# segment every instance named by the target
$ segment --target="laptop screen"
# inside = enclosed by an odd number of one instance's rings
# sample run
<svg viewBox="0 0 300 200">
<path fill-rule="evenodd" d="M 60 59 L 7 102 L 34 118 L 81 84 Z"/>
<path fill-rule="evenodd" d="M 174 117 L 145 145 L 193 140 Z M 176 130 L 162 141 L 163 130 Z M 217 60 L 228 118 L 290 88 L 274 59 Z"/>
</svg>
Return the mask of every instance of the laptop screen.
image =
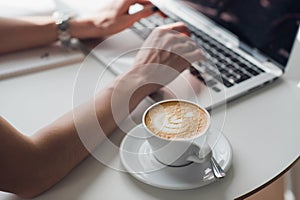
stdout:
<svg viewBox="0 0 300 200">
<path fill-rule="evenodd" d="M 183 2 L 194 8 L 217 23 L 221 25 L 239 37 L 239 39 L 248 45 L 259 50 L 279 63 L 284 66 L 286 66 L 300 22 L 300 0 L 183 0 Z"/>
</svg>

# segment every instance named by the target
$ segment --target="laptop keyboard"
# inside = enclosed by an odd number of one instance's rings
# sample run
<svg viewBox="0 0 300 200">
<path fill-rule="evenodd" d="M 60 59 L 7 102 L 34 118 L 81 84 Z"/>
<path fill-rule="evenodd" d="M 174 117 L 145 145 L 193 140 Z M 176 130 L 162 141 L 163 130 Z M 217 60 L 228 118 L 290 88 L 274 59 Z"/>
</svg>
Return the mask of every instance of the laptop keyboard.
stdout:
<svg viewBox="0 0 300 200">
<path fill-rule="evenodd" d="M 218 82 L 229 88 L 235 85 L 247 80 L 260 74 L 265 72 L 263 70 L 251 63 L 246 60 L 238 54 L 234 52 L 211 37 L 205 33 L 191 26 L 187 26 L 190 30 L 191 34 L 191 39 L 198 45 L 206 51 L 211 57 L 209 62 L 203 63 L 199 63 L 197 70 L 192 67 L 190 71 L 194 75 L 208 86 L 217 92 L 222 91 L 216 87 Z M 176 21 L 170 18 L 163 18 L 158 15 L 154 15 L 143 19 L 133 25 L 132 30 L 134 31 L 144 39 L 146 39 L 151 32 L 151 28 L 154 28 L 159 26 L 176 22 Z M 205 76 L 202 74 L 208 74 L 211 78 L 203 80 Z"/>
</svg>

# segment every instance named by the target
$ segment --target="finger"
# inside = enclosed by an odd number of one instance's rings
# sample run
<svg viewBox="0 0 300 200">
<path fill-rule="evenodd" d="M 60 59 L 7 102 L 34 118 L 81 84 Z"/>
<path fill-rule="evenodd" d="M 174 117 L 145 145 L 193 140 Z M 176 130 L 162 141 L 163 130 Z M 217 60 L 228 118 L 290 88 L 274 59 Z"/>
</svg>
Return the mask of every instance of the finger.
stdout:
<svg viewBox="0 0 300 200">
<path fill-rule="evenodd" d="M 157 12 L 157 14 L 164 18 L 167 18 L 169 16 L 167 15 L 161 11 L 158 7 L 154 5 L 150 2 L 145 2 L 147 3 L 139 3 L 140 5 L 145 6 L 152 5 L 153 6 L 152 10 L 153 8 L 153 11 Z"/>
<path fill-rule="evenodd" d="M 121 14 L 125 14 L 129 12 L 128 11 L 130 7 L 131 6 L 132 6 L 137 3 L 142 5 L 143 6 L 148 5 L 152 5 L 150 1 L 148 0 L 120 0 L 118 1 L 119 5 L 119 10 L 117 11 Z"/>
<path fill-rule="evenodd" d="M 185 35 L 188 36 L 190 35 L 190 31 L 189 30 L 185 25 L 183 22 L 177 22 L 175 23 L 174 23 L 166 25 L 161 26 L 158 28 L 165 30 L 171 30 L 176 31 Z"/>
<path fill-rule="evenodd" d="M 150 5 L 154 6 L 150 1 L 146 1 L 144 2 L 138 2 L 138 4 L 145 6 Z"/>
<path fill-rule="evenodd" d="M 147 5 L 149 6 L 144 6 L 143 10 L 140 11 L 136 13 L 131 15 L 127 15 L 126 18 L 127 16 L 127 20 L 131 21 L 129 22 L 134 22 L 138 21 L 143 18 L 147 17 L 155 13 L 155 10 L 153 10 L 153 6 L 151 5 Z"/>
<path fill-rule="evenodd" d="M 206 60 L 206 56 L 204 55 L 202 51 L 198 50 L 193 50 L 195 51 L 188 52 L 184 54 L 184 58 L 190 62 L 191 63 L 198 61 L 204 61 Z"/>
<path fill-rule="evenodd" d="M 146 5 L 152 5 L 152 3 L 148 0 L 123 0 L 123 6 L 122 4 L 123 9 L 128 10 L 129 7 L 137 3 L 145 6 Z"/>
<path fill-rule="evenodd" d="M 173 52 L 179 55 L 183 55 L 190 52 L 197 51 L 198 47 L 194 45 L 190 42 L 183 42 L 177 41 L 179 42 L 174 42 L 172 45 L 172 52 Z"/>
<path fill-rule="evenodd" d="M 206 60 L 206 57 L 205 52 L 192 41 L 188 41 L 185 45 L 185 47 L 182 47 L 183 51 L 184 52 L 182 52 L 186 59 L 190 62 L 201 61 Z"/>
<path fill-rule="evenodd" d="M 161 17 L 166 18 L 168 18 L 168 15 L 164 13 L 160 10 L 159 9 L 158 13 Z"/>
<path fill-rule="evenodd" d="M 143 3 L 142 2 L 138 3 L 144 6 L 148 5 L 152 5 L 153 6 L 153 10 L 154 8 L 155 10 L 161 17 L 166 18 L 168 17 L 168 15 L 164 13 L 162 12 L 164 11 L 162 11 L 156 6 L 151 3 L 153 2 L 149 2 L 147 1 Z"/>
<path fill-rule="evenodd" d="M 147 4 L 148 3 L 153 4 L 149 1 L 151 0 L 125 0 L 127 4 L 131 5 L 132 4 L 138 3 L 143 4 Z"/>
</svg>

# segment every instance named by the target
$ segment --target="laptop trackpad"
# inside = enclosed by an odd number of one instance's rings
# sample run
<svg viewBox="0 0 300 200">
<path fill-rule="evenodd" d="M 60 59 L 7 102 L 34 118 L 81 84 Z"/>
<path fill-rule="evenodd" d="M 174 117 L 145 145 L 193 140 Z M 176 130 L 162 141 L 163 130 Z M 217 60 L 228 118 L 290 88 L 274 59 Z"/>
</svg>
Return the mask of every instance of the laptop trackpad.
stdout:
<svg viewBox="0 0 300 200">
<path fill-rule="evenodd" d="M 95 48 L 92 52 L 102 61 L 106 64 L 106 66 L 110 68 L 113 73 L 120 74 L 126 72 L 134 64 L 134 60 L 137 53 L 140 47 L 142 46 L 143 40 L 137 35 L 132 31 L 128 29 L 128 30 L 123 31 L 110 37 L 105 40 Z"/>
</svg>

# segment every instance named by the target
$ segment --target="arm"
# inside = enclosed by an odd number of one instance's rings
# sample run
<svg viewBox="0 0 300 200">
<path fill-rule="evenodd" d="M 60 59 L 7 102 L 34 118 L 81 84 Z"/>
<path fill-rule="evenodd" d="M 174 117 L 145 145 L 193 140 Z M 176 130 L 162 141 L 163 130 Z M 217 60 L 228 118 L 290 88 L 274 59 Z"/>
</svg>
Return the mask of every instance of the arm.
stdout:
<svg viewBox="0 0 300 200">
<path fill-rule="evenodd" d="M 69 23 L 70 27 L 70 33 L 72 37 L 81 39 L 106 37 L 116 33 L 129 27 L 135 22 L 154 13 L 152 7 L 154 6 L 147 0 L 121 0 L 116 2 L 114 7 L 105 7 L 96 14 L 90 17 L 85 18 L 71 19 Z M 55 42 L 58 38 L 57 30 L 54 19 L 51 17 L 24 17 L 15 19 L 11 19 L 0 17 L 0 54 L 49 44 Z M 139 12 L 132 15 L 127 14 L 129 7 L 135 3 L 140 3 L 144 5 L 144 9 Z"/>
<path fill-rule="evenodd" d="M 72 112 L 69 112 L 48 126 L 44 128 L 30 138 L 23 135 L 11 126 L 2 118 L 0 118 L 0 136 L 1 140 L 0 157 L 1 163 L 0 178 L 0 190 L 15 193 L 23 197 L 31 197 L 47 189 L 63 177 L 74 167 L 89 154 L 83 145 L 77 134 Z M 93 142 L 89 148 L 95 148 L 101 141 L 105 132 L 108 135 L 115 129 L 116 125 L 111 112 L 110 105 L 112 94 L 115 90 L 122 91 L 123 89 L 115 87 L 118 86 L 114 84 L 105 89 L 95 98 L 95 102 L 92 101 L 77 108 L 76 112 L 81 116 L 76 119 L 84 124 L 85 128 L 93 126 L 89 119 L 93 114 L 92 108 L 94 103 L 96 106 L 96 114 L 104 133 L 94 132 L 91 130 L 85 130 L 85 135 L 86 139 Z M 137 80 L 132 82 L 130 72 L 125 76 L 118 79 L 126 85 L 128 81 L 132 86 L 142 84 L 142 82 Z M 140 100 L 145 97 L 146 93 L 137 92 L 135 96 L 136 100 L 132 102 L 130 106 L 132 110 Z M 125 116 L 118 116 L 121 118 L 127 117 Z M 130 87 L 125 89 L 130 91 Z M 122 96 L 126 94 L 118 94 Z"/>
<path fill-rule="evenodd" d="M 0 117 L 0 157 L 1 163 L 0 178 L 0 190 L 18 194 L 23 197 L 32 197 L 47 189 L 58 181 L 68 173 L 89 154 L 79 137 L 76 129 L 72 110 L 46 127 L 37 132 L 34 136 L 30 137 L 25 136 L 18 131 L 2 118 Z M 113 84 L 102 91 L 96 96 L 94 101 L 89 102 L 76 108 L 76 113 L 79 113 L 76 118 L 82 126 L 88 127 L 84 132 L 85 141 L 90 143 L 89 149 L 93 149 L 102 141 L 104 136 L 109 136 L 117 126 L 117 123 L 113 117 L 111 108 L 112 96 L 113 92 L 119 92 L 118 96 L 124 98 L 128 93 L 139 85 L 143 85 L 146 77 L 133 71 L 123 76 L 119 77 Z M 159 86 L 149 85 L 147 88 L 141 89 L 136 92 L 133 97 L 129 107 L 130 111 L 145 97 Z M 90 119 L 94 116 L 93 108 L 95 104 L 97 118 L 104 132 L 93 131 L 93 120 Z M 123 119 L 127 116 L 125 111 L 119 113 L 118 119 Z M 114 99 L 116 104 L 123 105 L 122 98 Z"/>
<path fill-rule="evenodd" d="M 118 124 L 128 115 L 127 110 L 132 111 L 142 99 L 171 81 L 190 65 L 189 62 L 177 55 L 164 50 L 160 51 L 153 48 L 157 46 L 164 49 L 170 49 L 177 45 L 182 55 L 194 60 L 198 60 L 202 58 L 200 52 L 184 42 L 183 38 L 188 38 L 179 33 L 170 33 L 165 30 L 174 30 L 184 32 L 188 31 L 182 23 L 179 23 L 154 30 L 145 43 L 146 48 L 138 53 L 134 67 L 130 71 L 116 79 L 112 84 L 102 91 L 91 101 L 76 108 L 41 130 L 31 137 L 27 137 L 23 135 L 2 118 L 0 118 L 0 159 L 1 163 L 0 174 L 0 190 L 14 193 L 23 197 L 32 197 L 37 195 L 46 190 L 60 180 L 68 173 L 89 154 L 79 137 L 76 127 L 75 121 L 81 124 L 84 128 L 84 137 L 91 150 L 101 143 L 104 137 L 108 136 L 116 129 Z M 94 131 L 92 118 L 95 114 L 104 132 Z M 118 116 L 113 116 L 113 108 L 118 105 L 122 105 L 118 112 Z M 125 99 L 130 99 L 129 104 L 124 106 Z M 76 119 L 72 118 L 74 110 L 76 113 Z M 163 77 L 163 82 L 156 84 Z M 163 37 L 163 42 L 159 39 Z M 164 67 L 160 64 L 167 65 Z M 93 108 L 95 105 L 95 113 Z"/>
<path fill-rule="evenodd" d="M 42 17 L 38 18 L 16 19 L 0 18 L 0 40 L 1 44 L 0 49 L 0 54 L 22 49 L 39 46 L 52 43 L 52 42 L 56 41 L 58 37 L 55 22 L 49 17 Z"/>
</svg>

